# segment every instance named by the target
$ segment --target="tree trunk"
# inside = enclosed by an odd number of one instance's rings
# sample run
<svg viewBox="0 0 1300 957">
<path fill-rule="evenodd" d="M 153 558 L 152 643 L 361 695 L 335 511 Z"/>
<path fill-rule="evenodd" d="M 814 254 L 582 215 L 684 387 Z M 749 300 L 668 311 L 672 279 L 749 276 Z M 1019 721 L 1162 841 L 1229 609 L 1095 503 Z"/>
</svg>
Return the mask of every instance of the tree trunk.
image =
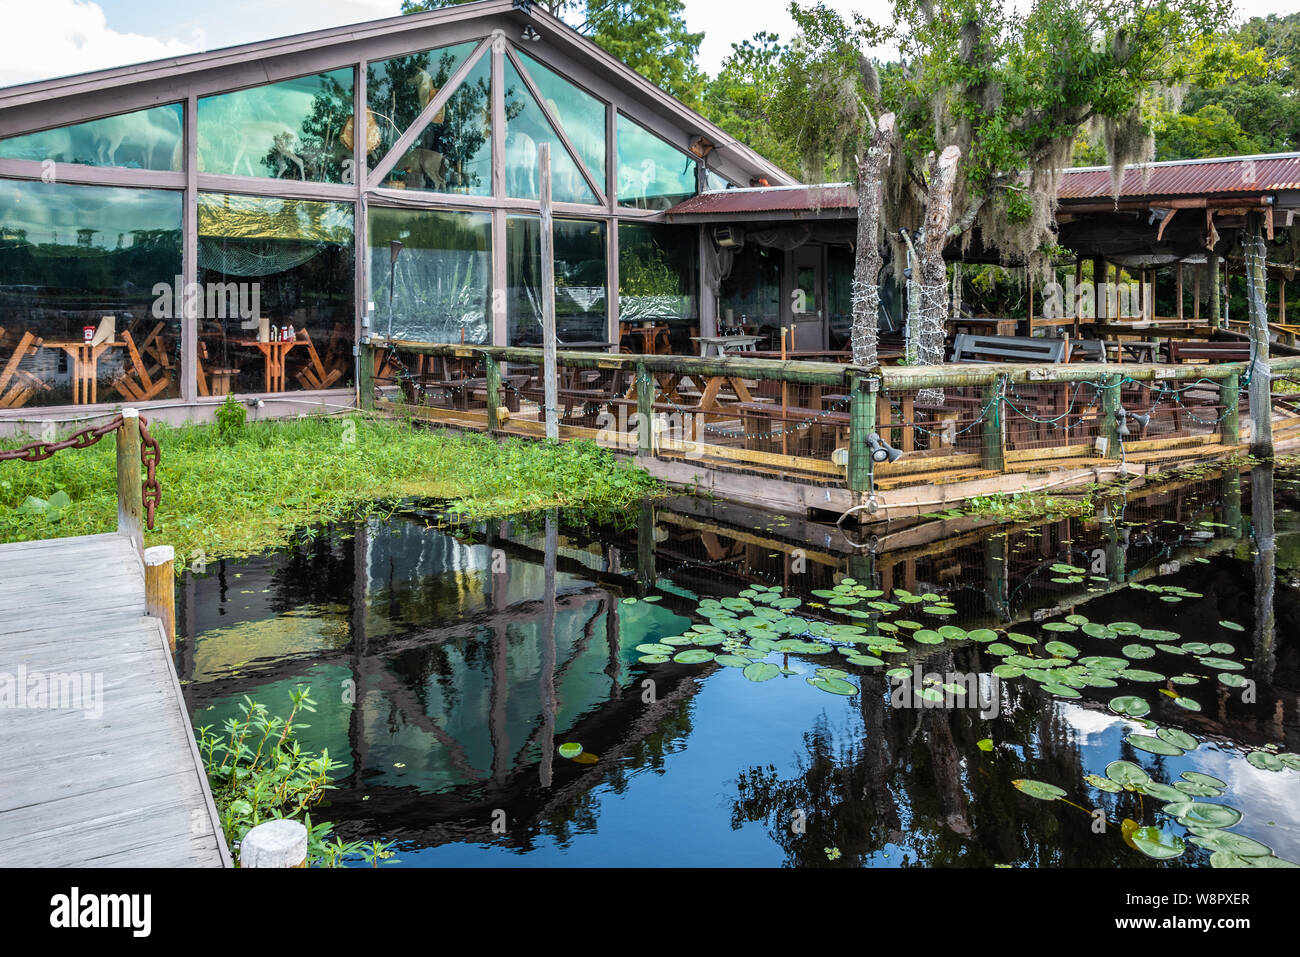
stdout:
<svg viewBox="0 0 1300 957">
<path fill-rule="evenodd" d="M 1251 345 L 1251 357 L 1249 395 L 1252 424 L 1250 452 L 1255 457 L 1272 457 L 1273 451 L 1271 384 L 1271 371 L 1269 363 L 1269 332 L 1265 298 L 1266 266 L 1266 248 L 1262 230 L 1262 214 L 1253 211 L 1248 217 L 1248 233 L 1246 237 L 1247 306 Z"/>
<path fill-rule="evenodd" d="M 854 277 L 852 287 L 852 324 L 851 343 L 854 364 L 870 367 L 878 365 L 878 330 L 880 297 L 879 280 L 882 264 L 879 230 L 883 191 L 883 165 L 889 153 L 889 142 L 893 135 L 895 118 L 891 112 L 880 118 L 865 157 L 859 164 L 859 209 Z"/>
<path fill-rule="evenodd" d="M 925 222 L 919 250 L 919 313 L 914 319 L 914 333 L 918 349 L 917 361 L 922 365 L 942 365 L 948 313 L 947 278 L 943 254 L 952 217 L 953 192 L 961 153 L 958 147 L 951 145 L 929 161 L 929 180 Z M 917 398 L 926 403 L 940 403 L 944 400 L 942 390 L 924 390 Z"/>
</svg>

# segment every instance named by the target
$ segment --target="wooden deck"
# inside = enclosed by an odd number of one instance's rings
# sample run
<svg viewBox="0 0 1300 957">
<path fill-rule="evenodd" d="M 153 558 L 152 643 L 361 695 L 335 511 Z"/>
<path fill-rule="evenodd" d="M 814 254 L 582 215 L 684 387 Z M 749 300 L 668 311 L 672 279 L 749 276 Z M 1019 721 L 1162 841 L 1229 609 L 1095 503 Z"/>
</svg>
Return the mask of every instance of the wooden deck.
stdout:
<svg viewBox="0 0 1300 957">
<path fill-rule="evenodd" d="M 89 675 L 103 690 L 82 701 L 61 700 L 24 707 L 0 706 L 0 866 L 230 867 L 230 862 L 160 620 L 145 616 L 144 573 L 140 557 L 126 537 L 112 534 L 0 545 L 0 683 L 23 674 Z"/>
</svg>

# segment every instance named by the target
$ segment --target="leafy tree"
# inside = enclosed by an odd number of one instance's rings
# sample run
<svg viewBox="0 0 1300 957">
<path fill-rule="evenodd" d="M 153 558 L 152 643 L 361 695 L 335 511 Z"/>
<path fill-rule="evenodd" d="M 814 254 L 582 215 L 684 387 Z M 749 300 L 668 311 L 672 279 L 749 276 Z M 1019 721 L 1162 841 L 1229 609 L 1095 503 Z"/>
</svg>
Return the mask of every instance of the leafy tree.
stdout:
<svg viewBox="0 0 1300 957">
<path fill-rule="evenodd" d="M 1178 113 L 1167 114 L 1159 120 L 1156 130 L 1156 160 L 1203 158 L 1252 154 L 1262 151 L 1257 140 L 1244 130 L 1236 118 L 1220 105 L 1212 103 L 1203 107 L 1194 114 Z"/>
<path fill-rule="evenodd" d="M 706 78 L 696 63 L 704 34 L 688 32 L 683 15 L 684 0 L 536 0 L 538 6 L 555 16 L 562 18 L 618 59 L 687 105 L 698 108 L 701 104 Z M 471 0 L 403 0 L 402 14 L 410 14 L 457 5 Z"/>
</svg>

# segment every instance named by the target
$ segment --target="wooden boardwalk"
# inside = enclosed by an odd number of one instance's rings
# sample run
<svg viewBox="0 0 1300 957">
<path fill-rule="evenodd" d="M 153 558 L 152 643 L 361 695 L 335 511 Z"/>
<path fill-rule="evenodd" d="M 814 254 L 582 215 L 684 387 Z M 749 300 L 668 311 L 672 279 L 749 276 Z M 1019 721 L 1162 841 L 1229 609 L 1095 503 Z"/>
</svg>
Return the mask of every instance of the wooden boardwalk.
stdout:
<svg viewBox="0 0 1300 957">
<path fill-rule="evenodd" d="M 161 622 L 145 615 L 144 569 L 138 553 L 124 535 L 108 534 L 0 546 L 0 866 L 230 867 L 230 863 Z M 29 689 L 48 684 L 32 678 L 38 674 L 90 675 L 85 698 L 19 702 L 4 701 L 4 683 L 26 674 Z"/>
</svg>

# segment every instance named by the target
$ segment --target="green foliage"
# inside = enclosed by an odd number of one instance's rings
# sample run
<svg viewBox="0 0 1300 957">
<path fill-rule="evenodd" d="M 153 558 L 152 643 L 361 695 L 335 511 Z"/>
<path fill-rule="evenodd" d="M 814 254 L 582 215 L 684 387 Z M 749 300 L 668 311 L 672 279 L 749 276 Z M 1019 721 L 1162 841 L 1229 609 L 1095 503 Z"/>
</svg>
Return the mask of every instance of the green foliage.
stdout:
<svg viewBox="0 0 1300 957">
<path fill-rule="evenodd" d="M 228 848 L 235 849 L 250 829 L 269 820 L 301 819 L 309 830 L 308 866 L 337 867 L 357 858 L 374 866 L 393 856 L 388 843 L 326 841 L 332 825 L 311 823 L 309 811 L 333 788 L 331 773 L 343 766 L 330 759 L 327 749 L 318 756 L 302 750 L 294 732 L 309 726 L 295 720 L 300 710 L 309 713 L 316 711 L 308 687 L 301 687 L 290 693 L 291 709 L 287 719 L 271 715 L 266 707 L 244 696 L 240 717 L 228 718 L 218 735 L 208 725 L 197 729 L 198 743 Z"/>
<path fill-rule="evenodd" d="M 622 62 L 689 106 L 700 106 L 706 78 L 696 63 L 704 33 L 691 33 L 685 27 L 683 0 L 542 0 L 536 5 L 569 23 Z M 403 0 L 401 13 L 412 14 L 456 5 L 471 0 Z"/>
<path fill-rule="evenodd" d="M 1243 129 L 1235 117 L 1221 106 L 1211 102 L 1192 115 L 1183 113 L 1169 114 L 1161 118 L 1156 128 L 1157 160 L 1188 159 L 1254 154 L 1260 151 L 1259 142 Z"/>
<path fill-rule="evenodd" d="M 246 407 L 232 395 L 228 394 L 216 413 L 218 435 L 224 440 L 232 442 L 246 425 L 247 413 Z"/>
<path fill-rule="evenodd" d="M 250 423 L 227 442 L 215 425 L 168 428 L 159 422 L 151 428 L 163 454 L 158 473 L 163 495 L 155 531 L 148 534 L 146 544 L 173 544 L 184 566 L 200 548 L 208 559 L 254 554 L 291 542 L 305 526 L 392 510 L 391 503 L 405 499 L 447 500 L 473 516 L 489 517 L 554 506 L 617 511 L 665 490 L 644 471 L 586 441 L 558 445 L 514 439 L 499 443 L 489 436 L 435 431 L 405 423 L 352 417 Z M 117 521 L 115 454 L 111 440 L 80 451 L 67 450 L 39 463 L 0 464 L 0 542 L 113 531 Z M 28 496 L 49 500 L 60 489 L 76 504 L 55 524 L 21 509 Z"/>
</svg>

